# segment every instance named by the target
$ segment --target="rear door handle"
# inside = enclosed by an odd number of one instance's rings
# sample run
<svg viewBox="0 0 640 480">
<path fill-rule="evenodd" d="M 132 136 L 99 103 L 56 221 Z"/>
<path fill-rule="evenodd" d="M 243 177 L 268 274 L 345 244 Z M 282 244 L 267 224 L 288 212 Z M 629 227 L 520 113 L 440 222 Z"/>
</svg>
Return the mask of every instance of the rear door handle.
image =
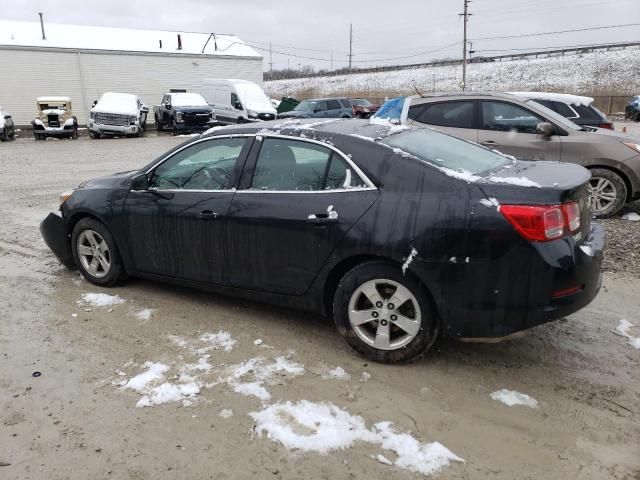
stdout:
<svg viewBox="0 0 640 480">
<path fill-rule="evenodd" d="M 317 225 L 323 225 L 336 224 L 340 221 L 337 215 L 330 215 L 326 213 L 321 213 L 319 214 L 313 214 L 309 215 L 307 221 L 312 224 Z"/>
<path fill-rule="evenodd" d="M 202 219 L 203 220 L 213 220 L 218 218 L 219 214 L 210 210 L 204 210 L 198 214 L 198 218 Z"/>
<path fill-rule="evenodd" d="M 496 142 L 492 140 L 487 141 L 481 142 L 482 145 L 489 146 L 499 146 L 499 143 Z"/>
</svg>

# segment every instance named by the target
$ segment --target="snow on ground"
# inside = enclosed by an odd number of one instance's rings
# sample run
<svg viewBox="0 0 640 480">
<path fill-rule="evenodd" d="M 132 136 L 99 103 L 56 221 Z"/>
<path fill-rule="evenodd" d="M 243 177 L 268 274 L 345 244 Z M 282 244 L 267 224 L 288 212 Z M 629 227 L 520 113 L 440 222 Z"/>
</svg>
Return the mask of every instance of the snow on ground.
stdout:
<svg viewBox="0 0 640 480">
<path fill-rule="evenodd" d="M 226 379 L 227 383 L 232 386 L 235 392 L 245 396 L 252 396 L 264 401 L 270 400 L 271 395 L 265 386 L 274 382 L 274 377 L 294 377 L 304 374 L 304 366 L 291 360 L 291 354 L 286 357 L 282 356 L 276 358 L 271 363 L 262 357 L 255 357 L 239 364 L 230 366 L 227 370 L 229 374 Z"/>
<path fill-rule="evenodd" d="M 635 325 L 625 319 L 621 319 L 619 324 L 614 331 L 617 334 L 623 337 L 627 338 L 629 345 L 630 345 L 637 349 L 640 349 L 640 337 L 635 337 L 630 334 L 629 331 Z"/>
<path fill-rule="evenodd" d="M 81 296 L 81 299 L 76 302 L 79 304 L 84 304 L 102 308 L 112 307 L 112 306 L 117 304 L 121 304 L 126 301 L 117 295 L 110 295 L 102 293 L 86 293 Z"/>
<path fill-rule="evenodd" d="M 640 214 L 639 214 L 635 212 L 630 212 L 625 214 L 621 217 L 625 220 L 632 221 L 640 221 Z"/>
<path fill-rule="evenodd" d="M 622 50 L 605 51 L 543 58 L 469 64 L 467 72 L 467 84 L 470 90 L 497 91 L 557 91 L 577 93 L 582 92 L 640 90 L 640 78 L 637 74 L 640 69 L 640 48 L 630 48 Z M 265 91 L 274 97 L 290 96 L 304 98 L 327 96 L 356 95 L 376 97 L 416 94 L 414 84 L 420 91 L 431 92 L 435 81 L 436 91 L 459 91 L 462 66 L 456 66 L 426 67 L 392 71 L 272 81 L 264 83 Z"/>
<path fill-rule="evenodd" d="M 422 443 L 408 433 L 397 433 L 391 422 L 380 422 L 368 429 L 364 419 L 330 403 L 318 403 L 302 400 L 295 403 L 289 402 L 270 405 L 260 411 L 249 413 L 256 423 L 255 431 L 259 434 L 266 434 L 269 439 L 280 443 L 289 449 L 326 454 L 332 451 L 350 448 L 356 442 L 365 442 L 380 446 L 384 450 L 396 453 L 396 458 L 393 462 L 385 457 L 377 458 L 380 462 L 394 465 L 400 468 L 427 475 L 435 473 L 453 461 L 465 462 L 463 460 L 438 442 Z"/>
<path fill-rule="evenodd" d="M 153 313 L 153 311 L 155 310 L 146 308 L 139 311 L 134 314 L 137 319 L 143 321 L 148 321 L 151 317 Z"/>
<path fill-rule="evenodd" d="M 342 368 L 342 367 L 338 366 L 334 368 L 327 371 L 326 373 L 322 374 L 322 379 L 329 379 L 350 380 L 352 376 L 347 372 Z"/>
<path fill-rule="evenodd" d="M 233 410 L 229 409 L 224 409 L 220 411 L 218 415 L 219 416 L 226 419 L 232 417 L 233 415 Z"/>
<path fill-rule="evenodd" d="M 521 405 L 526 406 L 532 408 L 537 408 L 538 404 L 537 400 L 536 400 L 528 395 L 513 390 L 501 389 L 490 394 L 490 397 L 494 400 L 499 401 L 509 406 Z"/>
</svg>

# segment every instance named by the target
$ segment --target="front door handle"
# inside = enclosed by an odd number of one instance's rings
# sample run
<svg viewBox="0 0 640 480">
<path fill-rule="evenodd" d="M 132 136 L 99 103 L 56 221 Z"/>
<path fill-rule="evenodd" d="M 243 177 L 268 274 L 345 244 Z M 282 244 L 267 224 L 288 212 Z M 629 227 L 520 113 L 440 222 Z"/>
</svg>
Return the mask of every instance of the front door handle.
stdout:
<svg viewBox="0 0 640 480">
<path fill-rule="evenodd" d="M 204 210 L 198 214 L 198 218 L 202 219 L 203 220 L 213 220 L 218 218 L 219 214 L 210 210 Z"/>
<path fill-rule="evenodd" d="M 337 215 L 333 215 L 326 213 L 320 213 L 318 214 L 312 214 L 308 216 L 307 222 L 316 225 L 323 225 L 336 224 L 340 221 Z"/>
<path fill-rule="evenodd" d="M 492 140 L 488 140 L 488 141 L 481 142 L 481 144 L 490 147 L 499 146 L 499 143 L 496 142 Z"/>
</svg>

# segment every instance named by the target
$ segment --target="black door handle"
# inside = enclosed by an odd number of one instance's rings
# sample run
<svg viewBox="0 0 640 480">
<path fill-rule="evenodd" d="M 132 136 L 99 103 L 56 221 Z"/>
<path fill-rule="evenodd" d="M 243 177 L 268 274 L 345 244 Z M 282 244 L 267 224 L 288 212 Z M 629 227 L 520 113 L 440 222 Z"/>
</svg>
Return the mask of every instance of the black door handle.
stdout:
<svg viewBox="0 0 640 480">
<path fill-rule="evenodd" d="M 320 214 L 310 215 L 307 220 L 310 223 L 316 225 L 323 225 L 336 224 L 340 221 L 337 215 L 329 215 L 325 213 Z"/>
<path fill-rule="evenodd" d="M 218 218 L 219 217 L 218 213 L 214 212 L 211 210 L 204 210 L 198 214 L 198 218 L 202 219 L 203 220 L 213 220 Z"/>
</svg>

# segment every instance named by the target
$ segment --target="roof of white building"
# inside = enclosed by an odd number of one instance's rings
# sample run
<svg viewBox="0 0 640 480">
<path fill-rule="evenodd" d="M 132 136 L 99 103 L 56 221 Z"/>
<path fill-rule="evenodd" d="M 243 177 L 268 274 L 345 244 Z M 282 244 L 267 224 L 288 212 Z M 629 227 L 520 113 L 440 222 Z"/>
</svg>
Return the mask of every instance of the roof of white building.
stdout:
<svg viewBox="0 0 640 480">
<path fill-rule="evenodd" d="M 0 46 L 44 47 L 95 50 L 185 54 L 199 54 L 246 57 L 262 57 L 254 49 L 235 36 L 224 34 L 217 34 L 209 40 L 206 49 L 202 51 L 210 36 L 208 33 L 177 32 L 74 25 L 44 22 L 46 40 L 42 38 L 41 26 L 39 22 L 29 22 L 0 20 Z M 181 37 L 182 49 L 178 50 L 178 33 Z M 162 48 L 159 47 L 162 40 Z"/>
</svg>

